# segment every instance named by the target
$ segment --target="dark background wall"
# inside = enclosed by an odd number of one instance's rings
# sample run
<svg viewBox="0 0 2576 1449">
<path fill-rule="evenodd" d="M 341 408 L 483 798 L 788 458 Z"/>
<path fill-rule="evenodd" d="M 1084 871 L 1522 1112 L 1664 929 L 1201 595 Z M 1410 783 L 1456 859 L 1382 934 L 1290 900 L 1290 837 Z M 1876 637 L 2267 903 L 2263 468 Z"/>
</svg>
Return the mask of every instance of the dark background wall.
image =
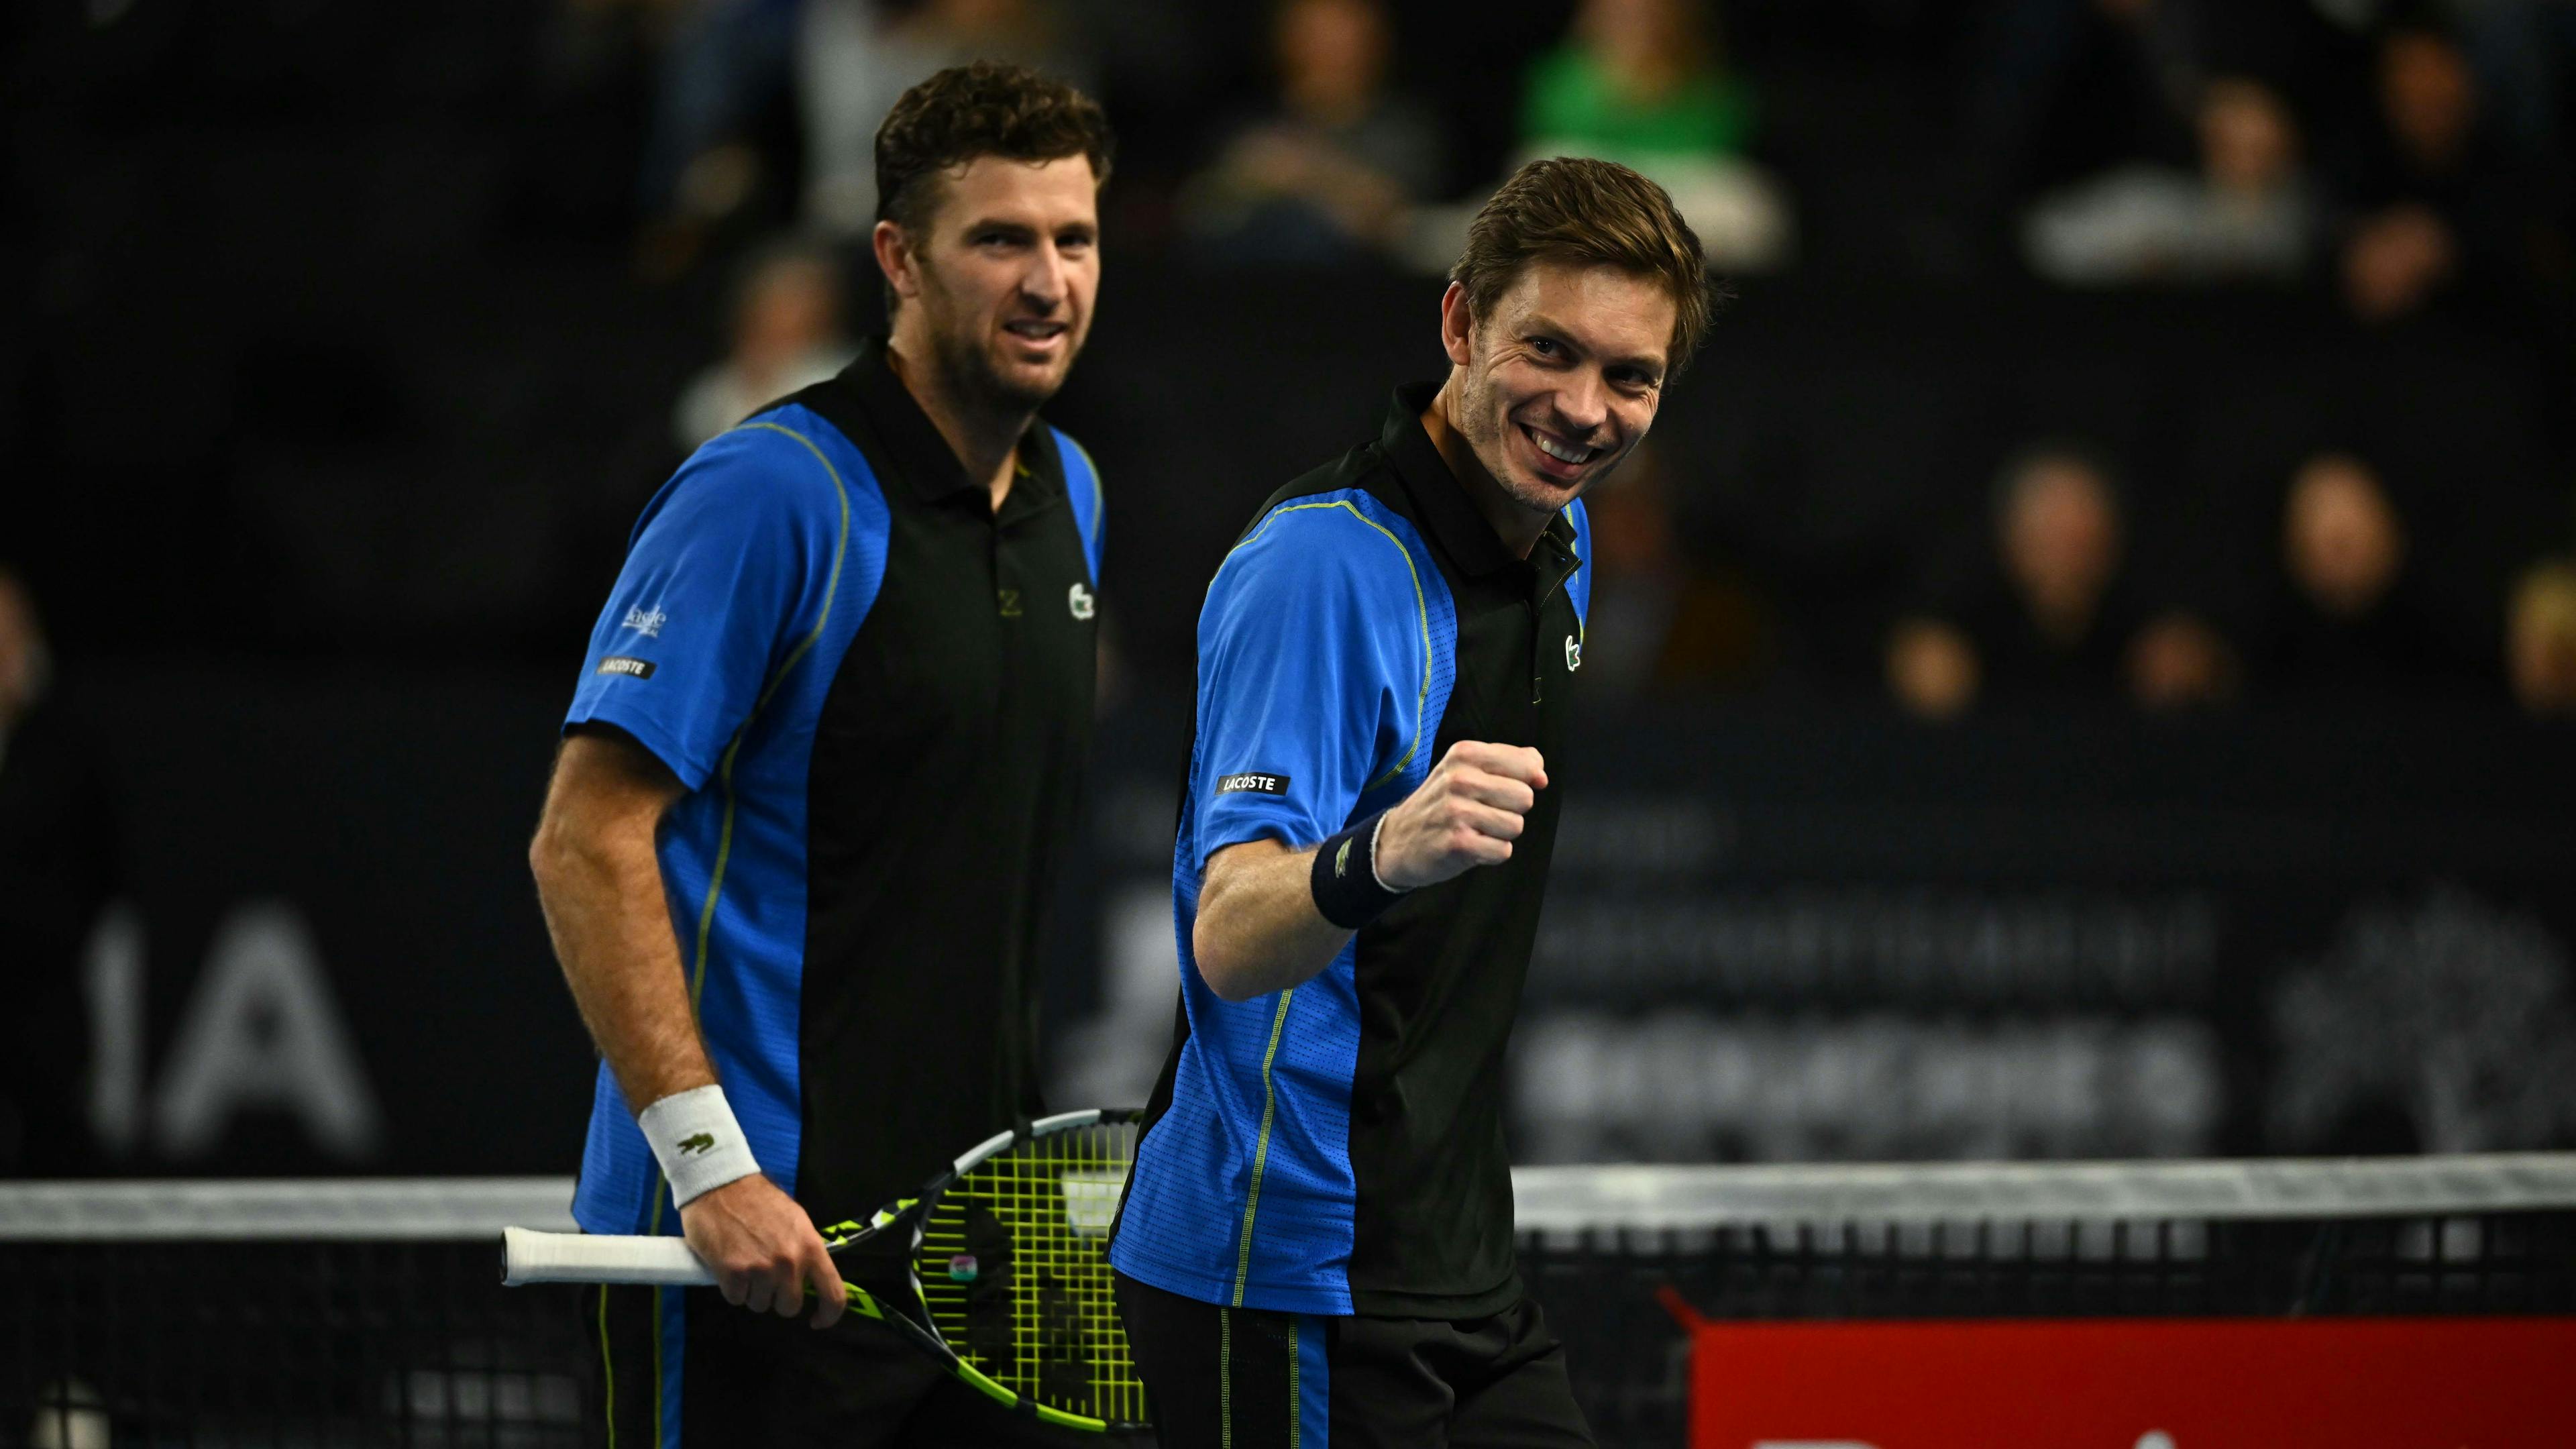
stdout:
<svg viewBox="0 0 2576 1449">
<path fill-rule="evenodd" d="M 1510 1088 L 1527 1160 L 2100 1156 L 2529 1148 L 2576 1143 L 2576 898 L 2564 888 L 2576 827 L 2576 760 L 2558 733 L 2451 709 L 2353 723 L 2300 715 L 2144 724 L 2115 715 L 1999 720 L 1968 733 L 1828 713 L 1664 707 L 1594 715 L 1561 774 L 1570 804 Z M 35 1026 L 88 1048 L 92 1073 L 72 1101 L 83 1131 L 44 1133 L 46 1150 L 84 1171 L 498 1173 L 567 1171 L 578 1152 L 593 1059 L 554 969 L 521 858 L 564 682 L 540 672 L 129 667 L 86 675 L 66 693 L 103 777 L 121 881 L 78 966 L 83 998 Z M 1171 763 L 1187 737 L 1179 701 L 1153 697 L 1108 716 L 1084 873 L 1069 884 L 1051 974 L 1049 1069 L 1060 1104 L 1140 1102 L 1167 1040 L 1175 986 L 1168 881 Z"/>
</svg>

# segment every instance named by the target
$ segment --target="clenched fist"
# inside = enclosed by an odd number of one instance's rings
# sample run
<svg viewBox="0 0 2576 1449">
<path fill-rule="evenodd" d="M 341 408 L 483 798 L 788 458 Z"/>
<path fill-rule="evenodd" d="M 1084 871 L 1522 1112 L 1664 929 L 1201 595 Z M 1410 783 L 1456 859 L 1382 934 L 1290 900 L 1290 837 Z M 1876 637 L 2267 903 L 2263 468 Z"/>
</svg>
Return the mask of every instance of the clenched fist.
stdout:
<svg viewBox="0 0 2576 1449">
<path fill-rule="evenodd" d="M 1442 758 L 1419 789 L 1385 815 L 1378 837 L 1375 857 L 1378 876 L 1391 890 L 1411 890 L 1451 879 L 1471 869 L 1507 861 L 1525 827 L 1524 818 L 1548 783 L 1541 754 L 1533 748 L 1460 740 Z"/>
</svg>

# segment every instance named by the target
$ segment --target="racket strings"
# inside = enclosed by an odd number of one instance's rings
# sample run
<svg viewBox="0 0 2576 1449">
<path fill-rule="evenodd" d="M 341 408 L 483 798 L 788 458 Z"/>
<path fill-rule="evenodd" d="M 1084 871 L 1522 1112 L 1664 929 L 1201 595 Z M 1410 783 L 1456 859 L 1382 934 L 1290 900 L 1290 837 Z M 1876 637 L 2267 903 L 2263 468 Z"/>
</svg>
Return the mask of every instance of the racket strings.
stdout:
<svg viewBox="0 0 2576 1449">
<path fill-rule="evenodd" d="M 1108 1232 L 1132 1158 L 1135 1130 L 1131 1122 L 1114 1121 L 1056 1131 L 1015 1145 L 974 1168 L 942 1194 L 924 1217 L 917 1266 L 925 1307 L 934 1327 L 959 1355 L 1005 1388 L 1052 1408 L 1114 1422 L 1137 1422 L 1145 1417 L 1144 1393 L 1114 1303 Z"/>
</svg>

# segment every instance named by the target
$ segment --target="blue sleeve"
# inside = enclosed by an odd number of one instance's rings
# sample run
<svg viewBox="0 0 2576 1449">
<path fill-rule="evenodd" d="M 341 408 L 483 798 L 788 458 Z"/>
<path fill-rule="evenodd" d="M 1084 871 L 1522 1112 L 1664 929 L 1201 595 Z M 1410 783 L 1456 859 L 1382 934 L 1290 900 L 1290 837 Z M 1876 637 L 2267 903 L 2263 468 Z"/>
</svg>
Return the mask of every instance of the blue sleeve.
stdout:
<svg viewBox="0 0 2576 1449">
<path fill-rule="evenodd" d="M 1578 625 L 1588 631 L 1588 611 L 1598 570 L 1588 520 L 1588 513 L 1582 501 L 1578 498 L 1568 505 L 1568 518 L 1575 535 L 1575 553 L 1581 564 L 1569 582 L 1570 598 L 1578 617 Z"/>
<path fill-rule="evenodd" d="M 1061 431 L 1054 431 L 1065 484 L 1090 573 L 1091 587 L 1100 589 L 1105 531 L 1105 497 L 1096 463 L 1079 443 Z"/>
<path fill-rule="evenodd" d="M 1311 846 L 1346 825 L 1371 795 L 1406 789 L 1431 745 L 1426 714 L 1430 684 L 1430 621 L 1420 572 L 1429 566 L 1387 526 L 1348 502 L 1307 502 L 1276 509 L 1226 560 L 1212 584 L 1200 622 L 1197 741 L 1192 774 L 1196 860 L 1201 864 L 1219 848 L 1270 837 L 1296 848 Z"/>
<path fill-rule="evenodd" d="M 723 434 L 700 449 L 650 502 L 637 526 L 623 569 L 596 624 L 565 728 L 595 722 L 622 728 L 663 761 L 691 791 L 703 787 L 738 728 L 750 717 L 765 682 L 819 618 L 841 520 L 839 493 L 819 459 L 791 433 L 753 425 Z"/>
</svg>

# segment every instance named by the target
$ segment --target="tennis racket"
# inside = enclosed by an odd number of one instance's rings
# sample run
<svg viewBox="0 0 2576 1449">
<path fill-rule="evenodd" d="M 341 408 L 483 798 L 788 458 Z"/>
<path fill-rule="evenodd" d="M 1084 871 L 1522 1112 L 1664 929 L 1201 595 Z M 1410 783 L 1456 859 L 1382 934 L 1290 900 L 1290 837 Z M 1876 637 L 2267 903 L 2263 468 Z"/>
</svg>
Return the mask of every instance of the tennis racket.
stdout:
<svg viewBox="0 0 2576 1449">
<path fill-rule="evenodd" d="M 899 1250 L 907 1264 L 912 1303 L 885 1301 L 845 1281 L 850 1310 L 883 1323 L 999 1403 L 1065 1428 L 1123 1434 L 1146 1428 L 1144 1393 L 1114 1303 L 1107 1237 L 1132 1161 L 1139 1113 L 1093 1109 L 1056 1115 L 996 1135 L 972 1149 L 910 1197 L 889 1204 L 865 1222 L 841 1222 L 821 1230 L 832 1255 L 880 1263 Z M 567 1234 L 508 1228 L 504 1235 L 504 1283 L 512 1285 L 553 1282 L 709 1286 L 715 1277 L 679 1237 Z"/>
</svg>

